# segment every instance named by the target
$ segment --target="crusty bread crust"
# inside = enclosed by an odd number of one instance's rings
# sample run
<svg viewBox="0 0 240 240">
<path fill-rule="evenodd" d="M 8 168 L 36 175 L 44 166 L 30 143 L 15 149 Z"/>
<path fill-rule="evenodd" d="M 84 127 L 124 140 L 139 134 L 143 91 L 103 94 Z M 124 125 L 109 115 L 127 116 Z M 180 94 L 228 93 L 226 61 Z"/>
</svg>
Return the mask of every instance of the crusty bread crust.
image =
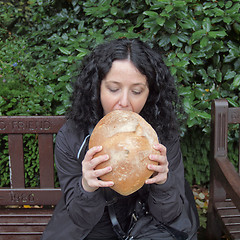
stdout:
<svg viewBox="0 0 240 240">
<path fill-rule="evenodd" d="M 157 164 L 156 162 L 149 160 L 149 154 L 158 154 L 160 153 L 152 148 L 154 144 L 158 143 L 158 137 L 155 131 L 139 114 L 129 111 L 115 110 L 103 117 L 98 123 L 94 129 L 90 138 L 89 144 L 89 148 L 99 145 L 103 147 L 102 151 L 96 154 L 95 156 L 106 154 L 108 154 L 110 158 L 109 160 L 98 165 L 95 169 L 100 169 L 108 166 L 112 166 L 113 171 L 100 177 L 102 180 L 106 181 L 110 180 L 114 182 L 114 186 L 110 187 L 122 195 L 128 195 L 136 191 L 142 187 L 146 179 L 148 179 L 153 173 L 153 171 L 148 170 L 147 166 L 149 163 L 153 164 Z"/>
</svg>

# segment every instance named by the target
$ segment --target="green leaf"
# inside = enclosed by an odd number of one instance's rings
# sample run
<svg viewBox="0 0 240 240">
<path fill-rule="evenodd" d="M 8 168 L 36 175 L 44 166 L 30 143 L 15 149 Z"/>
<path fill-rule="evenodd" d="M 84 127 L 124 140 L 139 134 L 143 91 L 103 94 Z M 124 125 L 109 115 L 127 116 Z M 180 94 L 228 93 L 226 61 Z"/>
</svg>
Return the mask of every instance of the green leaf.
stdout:
<svg viewBox="0 0 240 240">
<path fill-rule="evenodd" d="M 84 21 L 80 21 L 78 25 L 78 29 L 77 27 L 78 31 L 79 32 L 84 32 L 85 30 L 84 25 Z"/>
<path fill-rule="evenodd" d="M 180 60 L 182 61 L 174 62 L 174 65 L 177 67 L 186 67 L 189 63 L 189 61 L 185 60 Z"/>
<path fill-rule="evenodd" d="M 185 97 L 183 101 L 184 108 L 187 114 L 188 112 L 188 115 L 191 111 L 192 107 L 192 102 L 191 98 L 187 97 Z"/>
<path fill-rule="evenodd" d="M 66 84 L 66 88 L 69 93 L 72 93 L 73 91 L 72 85 L 68 84 Z"/>
<path fill-rule="evenodd" d="M 198 125 L 199 123 L 199 122 L 195 116 L 195 115 L 191 118 L 189 117 L 187 120 L 187 126 L 190 128 L 194 126 L 194 125 Z M 188 115 L 191 116 L 193 114 Z"/>
<path fill-rule="evenodd" d="M 230 17 L 224 17 L 223 20 L 225 23 L 230 24 L 232 22 L 232 18 Z"/>
<path fill-rule="evenodd" d="M 234 7 L 230 7 L 232 8 L 226 10 L 226 13 L 229 14 L 234 14 L 239 12 L 240 7 L 240 3 L 237 3 L 232 6 Z"/>
<path fill-rule="evenodd" d="M 215 79 L 219 82 L 223 81 L 222 80 L 222 72 L 218 71 L 217 74 L 217 78 Z"/>
<path fill-rule="evenodd" d="M 165 22 L 165 18 L 161 17 L 159 17 L 156 19 L 156 23 L 161 26 L 163 26 Z"/>
<path fill-rule="evenodd" d="M 227 1 L 225 5 L 225 8 L 227 9 L 233 6 L 231 5 L 233 4 L 232 1 Z"/>
<path fill-rule="evenodd" d="M 70 79 L 70 76 L 69 75 L 65 75 L 60 77 L 59 76 L 58 81 L 63 81 L 64 82 Z"/>
<path fill-rule="evenodd" d="M 170 41 L 169 36 L 166 35 L 161 37 L 159 42 L 159 46 L 162 47 L 166 46 Z"/>
<path fill-rule="evenodd" d="M 111 7 L 110 11 L 112 15 L 117 16 L 118 12 L 118 8 L 116 7 Z"/>
<path fill-rule="evenodd" d="M 158 17 L 158 13 L 154 11 L 144 11 L 143 14 L 148 16 L 151 17 L 155 18 Z"/>
<path fill-rule="evenodd" d="M 79 53 L 77 56 L 78 59 L 82 59 L 82 57 L 83 57 L 89 53 L 89 50 L 88 49 L 80 48 L 75 49 L 80 52 Z"/>
<path fill-rule="evenodd" d="M 165 27 L 171 29 L 175 30 L 176 28 L 176 24 L 174 20 L 167 20 L 165 23 Z"/>
<path fill-rule="evenodd" d="M 233 25 L 233 28 L 236 34 L 240 35 L 240 24 L 235 22 Z"/>
<path fill-rule="evenodd" d="M 192 34 L 192 40 L 194 41 L 199 40 L 204 36 L 206 35 L 206 31 L 204 30 L 199 30 L 195 32 Z"/>
<path fill-rule="evenodd" d="M 205 31 L 208 32 L 211 30 L 211 26 L 212 26 L 210 18 L 205 18 L 203 21 L 203 25 L 202 26 Z"/>
<path fill-rule="evenodd" d="M 104 18 L 103 21 L 105 23 L 104 26 L 109 26 L 113 24 L 114 22 L 114 20 L 110 18 Z"/>
<path fill-rule="evenodd" d="M 200 27 L 197 21 L 191 17 L 189 18 L 188 18 L 181 20 L 178 21 L 179 25 L 184 29 L 191 29 L 195 31 L 196 31 L 197 28 Z"/>
<path fill-rule="evenodd" d="M 209 119 L 210 121 L 211 117 L 211 114 L 206 113 L 208 112 L 200 111 L 196 111 L 196 115 L 199 117 L 203 118 L 204 119 Z"/>
<path fill-rule="evenodd" d="M 208 77 L 207 73 L 205 69 L 199 69 L 198 72 L 199 72 L 205 81 L 206 79 L 207 81 Z"/>
<path fill-rule="evenodd" d="M 191 53 L 192 49 L 192 47 L 190 46 L 185 46 L 185 51 L 187 54 Z"/>
<path fill-rule="evenodd" d="M 48 85 L 46 87 L 47 92 L 52 93 L 50 94 L 55 94 L 54 88 L 52 86 Z"/>
<path fill-rule="evenodd" d="M 181 0 L 177 1 L 179 0 L 175 0 L 171 3 L 176 7 L 181 7 L 181 8 L 186 5 L 187 5 L 187 1 L 179 1 Z"/>
<path fill-rule="evenodd" d="M 178 39 L 177 35 L 173 34 L 170 36 L 170 42 L 173 44 L 171 45 L 175 45 L 178 41 Z"/>
<path fill-rule="evenodd" d="M 227 80 L 231 79 L 235 77 L 236 73 L 235 71 L 228 70 L 224 77 L 225 80 Z"/>
<path fill-rule="evenodd" d="M 210 31 L 208 34 L 209 36 L 213 38 L 222 37 L 226 36 L 228 34 L 224 31 Z"/>
<path fill-rule="evenodd" d="M 71 53 L 72 52 L 67 49 L 68 48 L 63 47 L 59 47 L 59 49 L 62 53 L 66 55 L 70 55 Z"/>
<path fill-rule="evenodd" d="M 167 5 L 165 8 L 166 12 L 168 13 L 172 11 L 173 10 L 173 6 L 171 5 Z"/>
<path fill-rule="evenodd" d="M 208 45 L 209 41 L 208 37 L 206 36 L 205 36 L 201 39 L 200 43 L 200 47 L 203 48 L 204 48 Z"/>
<path fill-rule="evenodd" d="M 236 60 L 236 57 L 234 55 L 230 54 L 224 57 L 224 63 L 232 62 L 235 58 Z"/>
<path fill-rule="evenodd" d="M 226 99 L 227 99 L 230 104 L 234 107 L 239 107 L 239 105 L 232 99 L 227 97 Z"/>
<path fill-rule="evenodd" d="M 58 106 L 56 110 L 56 115 L 64 115 L 66 111 L 64 107 L 62 106 Z"/>
<path fill-rule="evenodd" d="M 221 16 L 221 17 L 225 15 L 223 14 L 225 14 L 223 10 L 219 8 L 213 8 L 212 10 L 215 16 Z"/>
<path fill-rule="evenodd" d="M 213 66 L 209 66 L 207 69 L 207 72 L 208 74 L 211 78 L 215 78 L 217 71 L 217 69 L 213 69 Z"/>
<path fill-rule="evenodd" d="M 240 73 L 238 76 L 237 74 L 234 78 L 232 85 L 234 88 L 239 88 L 240 84 Z"/>
<path fill-rule="evenodd" d="M 179 41 L 184 42 L 182 43 L 187 43 L 189 39 L 189 36 L 184 34 L 179 34 L 178 37 Z"/>
<path fill-rule="evenodd" d="M 179 87 L 178 91 L 179 95 L 185 96 L 188 95 L 192 94 L 192 89 L 189 87 L 185 87 L 181 86 L 183 87 Z"/>
</svg>

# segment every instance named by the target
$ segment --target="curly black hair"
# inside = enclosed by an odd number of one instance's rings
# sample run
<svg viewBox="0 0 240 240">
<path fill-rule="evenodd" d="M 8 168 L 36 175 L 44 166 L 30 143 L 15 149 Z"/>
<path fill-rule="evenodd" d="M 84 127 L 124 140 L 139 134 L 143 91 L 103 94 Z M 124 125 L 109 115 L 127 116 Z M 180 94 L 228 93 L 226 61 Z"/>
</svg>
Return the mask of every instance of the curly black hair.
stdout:
<svg viewBox="0 0 240 240">
<path fill-rule="evenodd" d="M 101 82 L 109 71 L 110 71 L 113 61 L 117 60 L 130 59 L 131 61 L 140 72 L 147 77 L 149 89 L 149 95 L 145 105 L 140 113 L 141 116 L 148 122 L 149 122 L 159 135 L 166 139 L 172 136 L 177 129 L 177 122 L 175 113 L 178 102 L 178 96 L 174 80 L 163 60 L 160 53 L 156 51 L 147 44 L 137 39 L 128 39 L 124 38 L 110 41 L 99 45 L 87 56 L 83 60 L 79 75 L 73 85 L 73 93 L 70 99 L 72 103 L 68 113 L 68 118 L 72 119 L 80 129 L 84 129 L 93 128 L 103 116 L 103 109 L 100 100 L 100 86 Z"/>
</svg>

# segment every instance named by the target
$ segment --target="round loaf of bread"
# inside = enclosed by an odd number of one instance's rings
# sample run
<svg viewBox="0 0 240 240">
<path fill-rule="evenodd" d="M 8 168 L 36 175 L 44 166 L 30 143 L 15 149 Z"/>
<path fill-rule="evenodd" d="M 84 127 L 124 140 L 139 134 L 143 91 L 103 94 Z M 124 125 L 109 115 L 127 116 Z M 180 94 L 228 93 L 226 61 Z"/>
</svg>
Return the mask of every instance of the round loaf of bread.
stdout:
<svg viewBox="0 0 240 240">
<path fill-rule="evenodd" d="M 108 154 L 110 158 L 105 162 L 98 165 L 95 169 L 100 169 L 108 166 L 112 166 L 112 171 L 100 177 L 101 180 L 114 182 L 114 184 L 111 188 L 122 195 L 128 195 L 136 191 L 142 187 L 144 183 L 153 173 L 153 171 L 148 170 L 147 166 L 149 163 L 153 164 L 157 164 L 157 162 L 152 161 L 148 158 L 150 154 L 160 154 L 153 147 L 154 144 L 158 143 L 158 137 L 155 131 L 139 114 L 130 111 L 116 110 L 111 112 L 102 118 L 95 127 L 90 138 L 89 144 L 89 148 L 96 146 L 101 146 L 103 147 L 102 151 L 96 154 L 95 157 L 99 155 Z"/>
</svg>

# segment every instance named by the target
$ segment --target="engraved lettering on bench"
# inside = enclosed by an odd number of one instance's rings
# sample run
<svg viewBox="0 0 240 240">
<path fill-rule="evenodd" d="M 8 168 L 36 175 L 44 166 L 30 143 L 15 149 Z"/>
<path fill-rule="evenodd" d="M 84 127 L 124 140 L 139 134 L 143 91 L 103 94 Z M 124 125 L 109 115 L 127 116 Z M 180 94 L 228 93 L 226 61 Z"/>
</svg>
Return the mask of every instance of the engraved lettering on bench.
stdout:
<svg viewBox="0 0 240 240">
<path fill-rule="evenodd" d="M 6 128 L 6 123 L 2 121 L 0 121 L 0 130 L 5 130 Z"/>
<path fill-rule="evenodd" d="M 47 121 L 48 120 L 38 121 L 34 121 L 31 120 L 27 121 L 12 121 L 12 127 L 13 129 L 22 130 L 49 130 L 51 126 L 51 122 Z"/>
<path fill-rule="evenodd" d="M 216 145 L 217 147 L 217 153 L 220 157 L 221 156 L 225 155 L 226 151 L 226 142 L 224 141 L 224 137 L 226 133 L 226 128 L 225 124 L 226 118 L 226 114 L 224 113 L 220 113 L 216 116 L 218 117 L 218 121 L 219 125 L 217 141 Z"/>
<path fill-rule="evenodd" d="M 238 121 L 236 120 L 240 119 L 240 112 L 238 111 L 233 111 L 231 116 L 234 121 Z"/>
<path fill-rule="evenodd" d="M 11 201 L 11 202 L 16 203 L 23 203 L 23 204 L 27 202 L 34 203 L 34 194 L 32 193 L 29 194 L 25 193 L 16 193 L 12 192 L 10 193 Z"/>
</svg>

